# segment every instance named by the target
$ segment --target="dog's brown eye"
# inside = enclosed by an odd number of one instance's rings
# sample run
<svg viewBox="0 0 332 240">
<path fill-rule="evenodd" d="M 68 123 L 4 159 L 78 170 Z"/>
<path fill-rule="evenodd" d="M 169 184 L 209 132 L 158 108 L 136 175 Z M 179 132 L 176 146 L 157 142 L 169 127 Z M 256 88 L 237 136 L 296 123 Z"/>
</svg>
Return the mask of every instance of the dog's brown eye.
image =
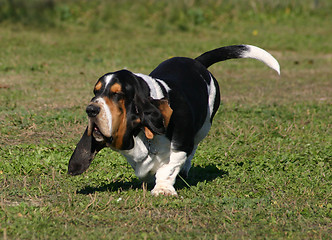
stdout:
<svg viewBox="0 0 332 240">
<path fill-rule="evenodd" d="M 124 98 L 124 94 L 121 92 L 111 92 L 110 97 L 111 97 L 113 101 L 118 101 Z"/>
</svg>

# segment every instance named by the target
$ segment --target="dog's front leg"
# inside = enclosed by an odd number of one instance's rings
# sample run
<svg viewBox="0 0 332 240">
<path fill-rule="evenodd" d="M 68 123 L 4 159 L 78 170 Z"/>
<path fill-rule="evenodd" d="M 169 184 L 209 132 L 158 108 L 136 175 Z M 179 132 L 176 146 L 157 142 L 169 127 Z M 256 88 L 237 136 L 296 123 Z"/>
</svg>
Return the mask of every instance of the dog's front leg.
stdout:
<svg viewBox="0 0 332 240">
<path fill-rule="evenodd" d="M 177 196 L 177 193 L 173 185 L 174 185 L 177 176 L 181 168 L 185 162 L 187 158 L 187 156 L 186 152 L 181 151 L 171 150 L 169 162 L 158 169 L 155 176 L 156 178 L 156 184 L 152 191 L 151 190 L 152 195 L 156 196 L 160 195 L 171 196 Z"/>
</svg>

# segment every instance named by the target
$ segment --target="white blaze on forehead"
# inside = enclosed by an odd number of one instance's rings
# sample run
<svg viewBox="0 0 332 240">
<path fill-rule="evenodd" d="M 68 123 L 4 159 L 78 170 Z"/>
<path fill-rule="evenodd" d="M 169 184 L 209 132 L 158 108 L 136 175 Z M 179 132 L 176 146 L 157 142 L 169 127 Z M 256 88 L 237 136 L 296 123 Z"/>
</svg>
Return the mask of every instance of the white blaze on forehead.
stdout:
<svg viewBox="0 0 332 240">
<path fill-rule="evenodd" d="M 110 74 L 106 75 L 104 79 L 105 83 L 105 87 L 106 89 L 108 85 L 111 81 L 113 77 L 113 74 Z"/>
</svg>

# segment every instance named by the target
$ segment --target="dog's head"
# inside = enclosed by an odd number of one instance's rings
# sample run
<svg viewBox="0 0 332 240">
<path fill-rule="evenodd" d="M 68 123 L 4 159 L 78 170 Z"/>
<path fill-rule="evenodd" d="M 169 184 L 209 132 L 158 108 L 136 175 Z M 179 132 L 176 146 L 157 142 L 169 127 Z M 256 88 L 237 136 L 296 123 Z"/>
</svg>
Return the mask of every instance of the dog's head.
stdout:
<svg viewBox="0 0 332 240">
<path fill-rule="evenodd" d="M 164 134 L 172 113 L 170 108 L 166 99 L 155 100 L 150 97 L 150 89 L 146 82 L 138 76 L 127 70 L 120 71 L 106 74 L 99 79 L 94 88 L 94 95 L 86 109 L 88 117 L 88 126 L 82 138 L 78 144 L 69 162 L 68 170 L 69 174 L 74 175 L 80 174 L 86 170 L 89 166 L 96 153 L 103 148 L 108 146 L 116 150 L 126 150 L 131 149 L 134 145 L 134 140 L 133 136 L 137 135 L 140 131 L 144 131 L 147 138 L 152 139 L 155 134 Z"/>
</svg>

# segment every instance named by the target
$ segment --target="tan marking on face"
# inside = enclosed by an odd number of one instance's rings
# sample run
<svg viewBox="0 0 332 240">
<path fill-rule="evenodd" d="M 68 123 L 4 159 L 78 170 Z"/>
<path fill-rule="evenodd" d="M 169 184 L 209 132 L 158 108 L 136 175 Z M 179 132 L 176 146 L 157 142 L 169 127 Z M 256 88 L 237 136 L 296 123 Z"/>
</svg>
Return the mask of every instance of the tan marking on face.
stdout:
<svg viewBox="0 0 332 240">
<path fill-rule="evenodd" d="M 114 92 L 117 93 L 122 91 L 122 88 L 120 84 L 116 83 L 112 85 L 110 89 L 112 91 L 110 92 Z"/>
<path fill-rule="evenodd" d="M 117 149 L 121 149 L 123 144 L 123 139 L 127 129 L 127 125 L 126 110 L 124 102 L 124 100 L 120 100 L 119 102 L 115 103 L 105 96 L 104 99 L 106 103 L 109 108 L 112 115 L 112 131 L 111 136 L 113 137 L 113 141 L 111 145 Z"/>
<path fill-rule="evenodd" d="M 173 111 L 169 105 L 167 100 L 160 100 L 159 103 L 158 109 L 159 109 L 164 119 L 164 125 L 166 129 L 170 121 L 171 116 L 173 112 Z"/>
<path fill-rule="evenodd" d="M 99 80 L 95 87 L 95 90 L 98 91 L 100 90 L 102 86 L 102 82 L 100 81 Z"/>
</svg>

